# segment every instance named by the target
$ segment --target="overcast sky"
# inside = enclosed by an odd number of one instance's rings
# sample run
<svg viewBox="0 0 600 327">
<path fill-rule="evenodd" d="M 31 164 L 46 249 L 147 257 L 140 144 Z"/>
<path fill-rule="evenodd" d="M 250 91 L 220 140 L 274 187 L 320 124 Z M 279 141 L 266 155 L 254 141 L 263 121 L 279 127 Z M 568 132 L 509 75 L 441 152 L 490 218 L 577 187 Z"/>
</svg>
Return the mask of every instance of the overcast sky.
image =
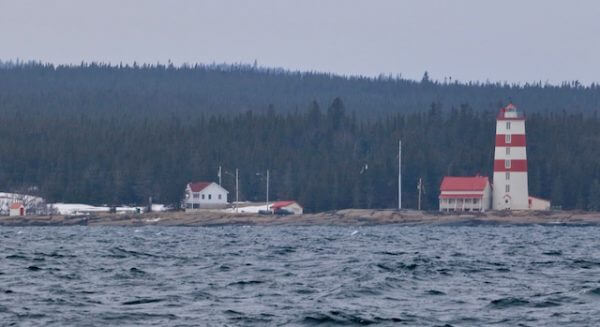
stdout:
<svg viewBox="0 0 600 327">
<path fill-rule="evenodd" d="M 38 60 L 55 63 L 78 63 L 82 61 L 166 63 L 169 59 L 176 63 L 253 63 L 256 59 L 261 66 L 281 67 L 293 70 L 315 70 L 342 74 L 375 76 L 383 73 L 418 79 L 427 71 L 436 79 L 480 80 L 520 82 L 578 80 L 586 84 L 600 81 L 600 1 L 508 0 L 497 1 L 465 0 L 440 1 L 418 0 L 363 1 L 335 0 L 176 1 L 132 0 L 56 0 L 52 1 L 0 0 L 0 60 Z"/>
</svg>

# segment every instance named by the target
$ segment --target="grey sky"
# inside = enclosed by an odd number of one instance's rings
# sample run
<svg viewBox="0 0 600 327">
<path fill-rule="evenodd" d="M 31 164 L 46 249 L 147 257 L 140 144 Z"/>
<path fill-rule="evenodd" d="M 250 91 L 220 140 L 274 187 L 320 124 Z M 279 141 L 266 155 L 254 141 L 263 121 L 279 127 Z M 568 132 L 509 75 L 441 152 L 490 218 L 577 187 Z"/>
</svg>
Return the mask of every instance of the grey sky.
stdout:
<svg viewBox="0 0 600 327">
<path fill-rule="evenodd" d="M 174 63 L 253 62 L 256 58 L 260 65 L 282 67 L 294 70 L 312 70 L 374 76 L 383 73 L 419 79 L 426 69 L 433 78 L 440 79 L 449 76 L 459 80 L 524 81 L 549 81 L 578 80 L 586 84 L 600 81 L 600 1 L 503 0 L 403 1 L 296 0 L 230 1 L 226 0 L 204 1 L 104 0 L 100 1 L 66 0 L 46 1 L 0 0 L 0 59 L 32 59 L 55 63 L 78 63 L 82 61 L 166 63 L 170 58 Z"/>
</svg>

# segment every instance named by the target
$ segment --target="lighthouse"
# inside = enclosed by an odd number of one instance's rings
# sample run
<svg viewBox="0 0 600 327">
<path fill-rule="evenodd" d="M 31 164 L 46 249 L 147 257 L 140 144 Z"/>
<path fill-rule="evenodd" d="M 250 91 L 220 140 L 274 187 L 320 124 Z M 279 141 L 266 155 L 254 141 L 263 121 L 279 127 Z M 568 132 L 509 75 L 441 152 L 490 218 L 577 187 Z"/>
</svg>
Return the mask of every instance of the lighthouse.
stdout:
<svg viewBox="0 0 600 327">
<path fill-rule="evenodd" d="M 526 146 L 525 117 L 512 103 L 500 109 L 496 123 L 496 133 L 494 163 L 493 182 L 493 210 L 525 210 L 529 209 L 528 180 Z"/>
</svg>

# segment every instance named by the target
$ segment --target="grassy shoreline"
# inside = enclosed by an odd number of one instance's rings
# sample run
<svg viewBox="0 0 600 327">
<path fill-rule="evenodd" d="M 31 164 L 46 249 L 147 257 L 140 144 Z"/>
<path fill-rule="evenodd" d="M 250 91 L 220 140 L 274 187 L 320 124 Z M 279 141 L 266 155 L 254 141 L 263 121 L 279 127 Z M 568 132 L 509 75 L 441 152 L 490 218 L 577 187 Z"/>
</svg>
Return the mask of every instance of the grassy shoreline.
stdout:
<svg viewBox="0 0 600 327">
<path fill-rule="evenodd" d="M 600 212 L 570 211 L 492 211 L 484 213 L 460 213 L 448 214 L 436 212 L 427 212 L 412 210 L 358 209 L 345 209 L 334 211 L 301 215 L 279 216 L 270 216 L 251 214 L 235 214 L 212 211 L 188 213 L 182 212 L 162 212 L 139 214 L 102 214 L 71 216 L 54 215 L 48 216 L 0 217 L 0 226 L 136 226 L 154 225 L 159 226 L 209 226 L 232 225 L 364 225 L 397 224 L 417 225 L 422 224 L 436 225 L 469 223 L 512 224 L 558 224 L 581 225 L 600 225 Z"/>
</svg>

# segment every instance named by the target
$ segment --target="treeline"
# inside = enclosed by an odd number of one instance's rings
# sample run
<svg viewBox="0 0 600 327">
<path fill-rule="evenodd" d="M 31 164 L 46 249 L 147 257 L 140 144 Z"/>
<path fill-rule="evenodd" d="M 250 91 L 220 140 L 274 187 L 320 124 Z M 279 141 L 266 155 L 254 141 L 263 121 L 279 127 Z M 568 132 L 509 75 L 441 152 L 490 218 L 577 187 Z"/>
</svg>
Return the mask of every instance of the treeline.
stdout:
<svg viewBox="0 0 600 327">
<path fill-rule="evenodd" d="M 417 179 L 423 178 L 425 186 L 424 209 L 436 209 L 439 184 L 444 175 L 472 175 L 480 173 L 491 177 L 496 110 L 477 110 L 466 104 L 444 110 L 440 103 L 431 103 L 425 111 L 407 113 L 391 113 L 366 120 L 347 108 L 340 97 L 323 105 L 315 100 L 294 111 L 283 112 L 275 108 L 231 114 L 196 113 L 189 115 L 172 113 L 167 105 L 160 116 L 134 114 L 125 106 L 111 114 L 100 114 L 92 109 L 74 111 L 44 108 L 41 103 L 30 103 L 32 110 L 6 110 L 6 102 L 0 102 L 0 190 L 38 189 L 40 195 L 53 202 L 80 202 L 96 204 L 144 203 L 150 195 L 157 202 L 177 204 L 181 199 L 185 183 L 195 180 L 216 181 L 218 165 L 224 167 L 223 184 L 234 197 L 234 169 L 240 168 L 240 192 L 242 200 L 263 201 L 265 197 L 265 181 L 260 175 L 271 169 L 271 199 L 297 199 L 309 212 L 343 208 L 389 208 L 397 206 L 397 140 L 403 140 L 403 204 L 408 207 L 416 207 Z M 600 121 L 594 113 L 539 113 L 529 114 L 527 121 L 530 193 L 553 201 L 564 208 L 600 209 Z M 89 98 L 89 106 L 100 100 Z M 43 95 L 48 90 L 38 89 Z M 37 108 L 38 114 L 29 114 Z"/>
<path fill-rule="evenodd" d="M 377 78 L 349 77 L 313 72 L 293 72 L 247 65 L 185 65 L 180 67 L 158 64 L 110 65 L 98 63 L 84 63 L 72 66 L 58 66 L 38 63 L 0 62 L 0 111 L 5 112 L 19 112 L 29 115 L 43 113 L 86 115 L 91 118 L 124 115 L 138 119 L 151 118 L 165 119 L 173 115 L 183 120 L 197 118 L 199 114 L 236 114 L 251 110 L 256 113 L 266 112 L 271 108 L 280 113 L 290 113 L 303 110 L 311 100 L 326 104 L 336 97 L 342 98 L 349 112 L 354 112 L 359 120 L 381 118 L 394 114 L 427 111 L 431 103 L 443 104 L 442 111 L 467 103 L 477 111 L 494 111 L 503 104 L 512 101 L 528 114 L 535 113 L 563 112 L 592 113 L 600 109 L 600 85 L 594 84 L 585 87 L 574 81 L 555 86 L 541 82 L 519 85 L 500 83 L 459 82 L 449 78 L 442 81 L 431 81 L 425 73 L 421 81 L 406 80 L 398 76 L 381 76 Z"/>
<path fill-rule="evenodd" d="M 600 106 L 600 85 L 583 86 L 575 81 L 556 86 L 539 83 L 516 85 L 501 83 L 463 83 L 449 80 L 432 82 L 426 74 L 420 82 L 385 75 L 379 78 L 347 77 L 311 72 L 302 73 L 244 65 L 111 65 L 92 63 L 70 66 L 57 66 L 38 63 L 0 62 L 0 191 L 35 192 L 51 201 L 80 202 L 95 204 L 144 203 L 150 195 L 158 202 L 177 204 L 181 199 L 184 185 L 191 180 L 215 180 L 219 164 L 230 174 L 223 174 L 223 184 L 233 195 L 234 183 L 231 175 L 239 167 L 241 175 L 241 199 L 263 201 L 266 185 L 259 174 L 271 170 L 271 199 L 298 199 L 310 211 L 355 207 L 374 208 L 395 207 L 397 197 L 397 140 L 402 137 L 404 145 L 403 189 L 405 206 L 416 207 L 416 183 L 420 176 L 425 184 L 424 208 L 436 209 L 439 183 L 444 175 L 492 174 L 495 115 L 500 107 L 511 101 L 527 114 L 530 185 L 532 195 L 553 199 L 554 204 L 567 208 L 600 209 L 600 146 L 597 111 Z"/>
</svg>

